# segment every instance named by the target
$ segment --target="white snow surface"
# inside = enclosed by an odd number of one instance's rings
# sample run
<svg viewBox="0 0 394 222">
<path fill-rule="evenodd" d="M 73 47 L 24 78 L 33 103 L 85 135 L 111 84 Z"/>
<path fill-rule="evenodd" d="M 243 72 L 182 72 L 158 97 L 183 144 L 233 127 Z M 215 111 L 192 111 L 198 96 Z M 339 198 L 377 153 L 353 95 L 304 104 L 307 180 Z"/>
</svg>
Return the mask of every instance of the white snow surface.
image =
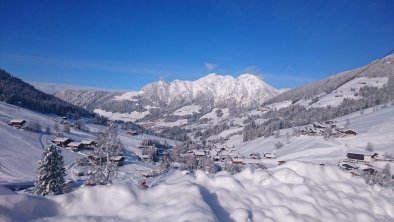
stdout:
<svg viewBox="0 0 394 222">
<path fill-rule="evenodd" d="M 195 180 L 187 175 L 188 179 L 172 179 L 168 184 L 164 181 L 158 185 L 148 190 L 142 190 L 132 185 L 120 185 L 85 187 L 68 194 L 48 197 L 38 197 L 22 194 L 15 194 L 5 189 L 0 189 L 0 221 L 26 221 L 30 220 L 43 221 L 314 221 L 332 221 L 351 222 L 390 221 L 394 221 L 394 196 L 392 191 L 367 185 L 361 178 L 353 177 L 348 173 L 342 171 L 335 166 L 321 166 L 313 164 L 300 162 L 291 162 L 269 170 L 258 170 L 247 169 L 236 175 L 230 175 L 224 172 L 211 177 L 200 171 L 196 172 Z"/>
<path fill-rule="evenodd" d="M 164 127 L 171 127 L 180 126 L 184 125 L 188 123 L 188 120 L 186 119 L 180 119 L 178 120 L 177 120 L 173 122 L 163 122 L 165 121 L 159 122 L 155 125 L 157 126 Z"/>
<path fill-rule="evenodd" d="M 365 86 L 381 88 L 388 82 L 388 78 L 386 77 L 375 78 L 363 77 L 358 77 L 348 82 L 331 93 L 327 95 L 320 98 L 318 102 L 312 105 L 312 107 L 325 107 L 329 105 L 332 107 L 334 107 L 338 106 L 343 102 L 344 98 L 357 99 L 362 98 L 359 96 L 354 95 L 357 91 L 358 93 L 360 88 Z"/>
<path fill-rule="evenodd" d="M 189 106 L 184 106 L 178 109 L 174 112 L 171 114 L 175 116 L 180 116 L 193 115 L 195 113 L 200 113 L 201 107 L 198 105 L 187 105 Z"/>
<path fill-rule="evenodd" d="M 291 100 L 287 100 L 287 101 L 280 102 L 271 104 L 266 106 L 268 108 L 274 110 L 280 110 L 280 109 L 288 107 L 292 105 L 292 101 Z"/>
<path fill-rule="evenodd" d="M 150 112 L 149 110 L 141 112 L 134 111 L 129 113 L 123 113 L 115 112 L 111 112 L 100 109 L 95 109 L 94 112 L 95 113 L 99 115 L 110 119 L 111 120 L 118 120 L 128 122 L 134 122 L 141 119 L 150 114 Z"/>
<path fill-rule="evenodd" d="M 210 123 L 214 124 L 214 125 L 218 123 L 223 120 L 228 118 L 230 114 L 230 112 L 228 108 L 225 108 L 221 109 L 223 114 L 221 117 L 218 117 L 217 112 L 219 108 L 213 108 L 212 111 L 206 114 L 199 118 L 202 119 L 207 119 L 211 120 Z"/>
<path fill-rule="evenodd" d="M 137 101 L 135 97 L 139 96 L 140 95 L 144 93 L 141 91 L 133 91 L 131 92 L 127 92 L 125 93 L 114 97 L 114 100 L 124 100 Z"/>
</svg>

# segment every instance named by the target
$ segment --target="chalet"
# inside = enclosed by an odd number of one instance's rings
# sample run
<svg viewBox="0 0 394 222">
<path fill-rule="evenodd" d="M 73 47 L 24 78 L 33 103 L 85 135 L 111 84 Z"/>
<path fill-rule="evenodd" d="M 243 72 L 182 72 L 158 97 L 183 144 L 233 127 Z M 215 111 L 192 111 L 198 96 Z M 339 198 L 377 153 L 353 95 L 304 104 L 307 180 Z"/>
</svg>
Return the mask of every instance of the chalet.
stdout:
<svg viewBox="0 0 394 222">
<path fill-rule="evenodd" d="M 138 132 L 133 130 L 134 131 L 128 131 L 127 134 L 133 136 L 139 135 L 138 134 Z"/>
<path fill-rule="evenodd" d="M 363 172 L 373 175 L 377 173 L 377 170 L 376 170 L 372 168 L 365 168 L 367 169 L 363 169 Z"/>
<path fill-rule="evenodd" d="M 258 153 L 252 153 L 249 155 L 251 159 L 261 159 L 261 155 Z"/>
<path fill-rule="evenodd" d="M 66 147 L 70 142 L 71 144 L 72 140 L 68 138 L 64 137 L 58 137 L 56 138 L 52 141 L 52 142 L 56 144 L 57 146 Z"/>
<path fill-rule="evenodd" d="M 349 170 L 358 169 L 358 167 L 351 164 L 349 164 L 345 163 L 347 164 L 343 164 L 339 167 L 345 170 Z"/>
<path fill-rule="evenodd" d="M 280 160 L 282 161 L 278 161 L 278 165 L 281 165 L 286 163 L 286 161 Z"/>
<path fill-rule="evenodd" d="M 83 144 L 79 142 L 71 142 L 66 145 L 72 149 L 72 151 L 76 152 L 80 150 L 83 146 Z"/>
<path fill-rule="evenodd" d="M 125 159 L 125 157 L 123 156 L 113 156 L 109 158 L 110 161 L 117 164 L 117 166 L 122 166 Z"/>
<path fill-rule="evenodd" d="M 276 158 L 275 154 L 270 152 L 266 152 L 265 154 L 264 152 L 264 157 L 268 159 L 276 159 Z"/>
<path fill-rule="evenodd" d="M 351 129 L 344 129 L 346 130 L 341 130 L 340 132 L 346 135 L 357 135 L 357 132 Z"/>
<path fill-rule="evenodd" d="M 201 150 L 192 150 L 192 154 L 197 157 L 199 157 L 206 156 L 205 152 Z"/>
<path fill-rule="evenodd" d="M 81 143 L 83 146 L 83 148 L 93 148 L 97 146 L 95 145 L 97 145 L 95 141 L 86 139 L 85 139 L 81 141 Z"/>
<path fill-rule="evenodd" d="M 315 128 L 319 128 L 322 129 L 327 128 L 327 127 L 320 123 L 316 122 L 317 123 L 313 123 L 313 127 Z"/>
<path fill-rule="evenodd" d="M 13 119 L 9 121 L 8 125 L 12 126 L 16 128 L 21 128 L 26 122 L 25 120 L 21 119 Z"/>
<path fill-rule="evenodd" d="M 350 162 L 365 163 L 371 163 L 375 161 L 375 159 L 378 155 L 377 153 L 369 152 L 356 151 L 352 152 L 348 152 L 347 154 L 347 157 Z"/>
<path fill-rule="evenodd" d="M 232 161 L 230 161 L 234 164 L 244 164 L 244 160 L 239 158 L 232 158 Z"/>
</svg>

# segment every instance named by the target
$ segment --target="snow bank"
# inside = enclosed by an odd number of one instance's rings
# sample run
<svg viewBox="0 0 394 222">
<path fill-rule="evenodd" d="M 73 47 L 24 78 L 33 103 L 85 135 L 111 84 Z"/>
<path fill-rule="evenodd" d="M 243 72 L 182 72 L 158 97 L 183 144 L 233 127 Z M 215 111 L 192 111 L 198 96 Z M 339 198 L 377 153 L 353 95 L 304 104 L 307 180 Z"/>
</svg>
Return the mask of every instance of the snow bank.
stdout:
<svg viewBox="0 0 394 222">
<path fill-rule="evenodd" d="M 291 162 L 271 170 L 255 170 L 247 169 L 234 176 L 224 173 L 211 177 L 200 171 L 196 173 L 195 181 L 185 180 L 178 180 L 181 182 L 163 183 L 149 190 L 143 191 L 133 186 L 119 185 L 90 187 L 82 188 L 72 193 L 53 197 L 43 198 L 21 195 L 0 195 L 0 221 L 21 221 L 39 218 L 46 221 L 55 220 L 75 220 L 79 221 L 112 220 L 120 221 L 124 220 L 141 221 L 246 221 L 250 219 L 256 221 L 394 221 L 394 197 L 393 192 L 366 185 L 361 178 L 352 177 L 347 173 L 341 171 L 334 166 L 322 166 L 298 162 Z"/>
</svg>

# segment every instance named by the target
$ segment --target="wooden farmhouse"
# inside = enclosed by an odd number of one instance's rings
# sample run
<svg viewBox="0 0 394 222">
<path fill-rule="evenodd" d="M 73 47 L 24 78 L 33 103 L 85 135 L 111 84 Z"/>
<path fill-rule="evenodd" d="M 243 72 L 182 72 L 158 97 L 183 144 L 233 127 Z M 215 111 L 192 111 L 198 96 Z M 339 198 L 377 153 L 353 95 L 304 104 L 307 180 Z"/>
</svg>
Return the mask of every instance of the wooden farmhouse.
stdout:
<svg viewBox="0 0 394 222">
<path fill-rule="evenodd" d="M 348 135 L 353 136 L 354 134 L 354 136 L 358 134 L 357 133 L 355 130 L 349 129 L 344 129 L 346 130 L 341 130 L 340 132 L 346 135 Z"/>
<path fill-rule="evenodd" d="M 63 137 L 58 137 L 56 138 L 52 141 L 52 142 L 56 144 L 56 145 L 61 147 L 65 147 L 70 143 L 73 141 L 69 138 Z"/>
<path fill-rule="evenodd" d="M 86 139 L 85 139 L 81 141 L 81 143 L 83 146 L 83 148 L 87 148 L 87 149 L 96 147 L 96 145 L 97 145 L 95 141 Z"/>
<path fill-rule="evenodd" d="M 133 130 L 134 131 L 128 131 L 127 134 L 133 136 L 135 136 L 139 134 L 138 132 Z"/>
<path fill-rule="evenodd" d="M 9 121 L 8 125 L 12 126 L 16 128 L 21 128 L 26 122 L 25 120 L 21 119 L 13 119 Z"/>
<path fill-rule="evenodd" d="M 72 151 L 76 152 L 83 148 L 83 144 L 79 142 L 71 142 L 68 144 L 68 148 L 69 146 L 72 150 Z"/>
<path fill-rule="evenodd" d="M 251 159 L 261 159 L 261 155 L 258 153 L 250 153 L 250 155 L 249 155 Z"/>
<path fill-rule="evenodd" d="M 231 156 L 231 162 L 234 164 L 244 164 L 244 160 L 240 158 L 237 156 Z"/>
<path fill-rule="evenodd" d="M 352 151 L 347 153 L 347 157 L 350 162 L 363 163 L 371 163 L 375 161 L 375 159 L 378 155 L 377 153 L 369 152 L 356 151 Z"/>
<path fill-rule="evenodd" d="M 110 161 L 117 164 L 117 166 L 122 166 L 125 159 L 125 157 L 123 156 L 113 156 L 109 158 Z"/>
<path fill-rule="evenodd" d="M 265 154 L 264 152 L 264 157 L 268 159 L 276 159 L 276 158 L 275 154 L 270 152 L 266 152 Z"/>
</svg>

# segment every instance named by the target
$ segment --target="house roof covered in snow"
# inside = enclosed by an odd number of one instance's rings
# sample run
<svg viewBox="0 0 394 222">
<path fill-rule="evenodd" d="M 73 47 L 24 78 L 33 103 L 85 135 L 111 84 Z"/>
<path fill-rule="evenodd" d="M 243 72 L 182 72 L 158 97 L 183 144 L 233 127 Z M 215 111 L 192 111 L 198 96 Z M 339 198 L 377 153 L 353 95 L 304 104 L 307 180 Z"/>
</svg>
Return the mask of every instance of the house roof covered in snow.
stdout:
<svg viewBox="0 0 394 222">
<path fill-rule="evenodd" d="M 25 120 L 21 119 L 13 119 L 8 122 L 18 124 L 19 123 L 20 124 L 25 122 Z"/>
<path fill-rule="evenodd" d="M 90 145 L 95 141 L 85 139 L 81 141 L 82 144 L 86 145 Z"/>
<path fill-rule="evenodd" d="M 70 138 L 64 137 L 58 137 L 54 139 L 53 142 L 65 142 L 69 140 L 70 140 Z"/>
<path fill-rule="evenodd" d="M 82 145 L 82 143 L 78 142 L 72 142 L 68 144 L 68 146 L 73 147 L 77 147 Z"/>
</svg>

